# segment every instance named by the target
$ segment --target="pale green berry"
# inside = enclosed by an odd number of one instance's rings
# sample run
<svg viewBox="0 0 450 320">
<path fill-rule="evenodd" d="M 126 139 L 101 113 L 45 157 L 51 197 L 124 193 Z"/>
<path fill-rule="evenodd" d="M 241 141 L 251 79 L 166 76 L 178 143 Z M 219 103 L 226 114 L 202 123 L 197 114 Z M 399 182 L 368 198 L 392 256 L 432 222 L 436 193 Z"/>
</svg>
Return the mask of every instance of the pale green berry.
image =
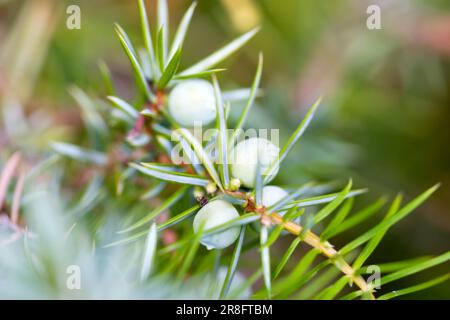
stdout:
<svg viewBox="0 0 450 320">
<path fill-rule="evenodd" d="M 217 226 L 221 225 L 239 217 L 238 211 L 229 203 L 223 200 L 215 200 L 210 202 L 200 209 L 196 215 L 193 224 L 194 232 L 197 233 L 202 226 L 204 232 Z M 239 227 L 233 227 L 223 231 L 202 237 L 200 242 L 207 247 L 208 250 L 213 249 L 223 249 L 235 242 L 239 235 L 240 229 Z"/>
<path fill-rule="evenodd" d="M 230 156 L 232 165 L 232 176 L 240 180 L 243 185 L 249 188 L 255 187 L 257 167 L 259 162 L 260 174 L 265 174 L 269 168 L 278 160 L 279 152 L 279 148 L 271 142 L 263 138 L 249 138 L 251 139 L 244 140 L 238 143 L 233 149 Z M 278 168 L 275 164 L 274 171 L 271 173 L 274 175 L 278 172 Z"/>
<path fill-rule="evenodd" d="M 267 208 L 275 204 L 284 198 L 288 195 L 288 192 L 278 186 L 268 185 L 263 188 L 262 193 L 262 204 Z M 280 215 L 284 215 L 284 210 L 283 212 L 279 212 Z"/>
<path fill-rule="evenodd" d="M 277 203 L 287 196 L 288 196 L 288 192 L 277 186 L 269 185 L 264 187 L 262 191 L 262 195 L 263 199 L 262 198 L 263 205 L 267 208 Z M 276 212 L 282 216 L 283 216 L 287 213 L 287 209 L 282 211 L 278 211 Z M 300 223 L 301 219 L 300 217 L 299 217 L 294 220 L 292 220 L 296 223 Z"/>
<path fill-rule="evenodd" d="M 277 186 L 269 185 L 262 188 L 262 203 L 264 207 L 268 208 L 273 205 L 275 204 L 287 196 L 288 196 L 288 192 Z M 260 222 L 256 221 L 258 222 L 253 223 L 253 226 L 255 230 L 259 231 L 260 229 Z M 278 211 L 277 213 L 281 215 L 282 217 L 287 212 L 285 211 Z"/>
<path fill-rule="evenodd" d="M 169 96 L 168 101 L 169 113 L 176 122 L 182 126 L 193 127 L 196 121 L 197 122 L 202 125 L 206 125 L 212 122 L 216 117 L 216 110 L 214 90 L 212 85 L 207 80 L 196 79 L 192 80 L 187 80 L 180 83 L 174 87 Z"/>
</svg>

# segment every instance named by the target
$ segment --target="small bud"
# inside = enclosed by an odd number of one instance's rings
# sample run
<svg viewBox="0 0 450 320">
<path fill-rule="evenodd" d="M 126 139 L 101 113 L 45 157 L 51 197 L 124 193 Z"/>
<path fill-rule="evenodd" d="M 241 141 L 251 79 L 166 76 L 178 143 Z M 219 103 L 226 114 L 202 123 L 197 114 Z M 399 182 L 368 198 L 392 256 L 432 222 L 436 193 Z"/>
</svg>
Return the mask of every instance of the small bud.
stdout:
<svg viewBox="0 0 450 320">
<path fill-rule="evenodd" d="M 230 191 L 235 191 L 239 190 L 239 189 L 241 185 L 241 184 L 240 180 L 236 178 L 232 178 L 230 182 L 230 187 L 229 185 Z"/>
<path fill-rule="evenodd" d="M 216 192 L 217 191 L 217 187 L 215 183 L 211 182 L 205 187 L 205 188 L 208 194 L 212 194 Z"/>
<path fill-rule="evenodd" d="M 193 192 L 193 195 L 195 199 L 200 199 L 204 197 L 204 193 L 201 189 L 197 188 L 195 188 Z"/>
</svg>

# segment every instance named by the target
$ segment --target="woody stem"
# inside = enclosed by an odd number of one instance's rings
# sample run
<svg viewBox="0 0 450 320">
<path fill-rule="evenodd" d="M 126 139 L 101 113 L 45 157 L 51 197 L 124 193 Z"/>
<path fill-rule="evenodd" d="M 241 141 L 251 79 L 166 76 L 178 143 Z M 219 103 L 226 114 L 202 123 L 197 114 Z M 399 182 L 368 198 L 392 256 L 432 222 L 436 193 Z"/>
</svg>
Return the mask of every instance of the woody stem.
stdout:
<svg viewBox="0 0 450 320">
<path fill-rule="evenodd" d="M 332 259 L 334 265 L 353 281 L 363 292 L 369 293 L 370 298 L 373 300 L 375 299 L 370 287 L 361 275 L 357 275 L 356 272 L 334 248 L 329 242 L 322 242 L 319 236 L 309 230 L 305 231 L 302 226 L 291 221 L 284 221 L 282 217 L 277 213 L 271 213 L 269 216 L 274 224 L 282 226 L 285 230 L 294 235 L 299 236 L 304 231 L 302 237 L 303 241 L 312 247 L 318 249 L 325 256 Z"/>
</svg>

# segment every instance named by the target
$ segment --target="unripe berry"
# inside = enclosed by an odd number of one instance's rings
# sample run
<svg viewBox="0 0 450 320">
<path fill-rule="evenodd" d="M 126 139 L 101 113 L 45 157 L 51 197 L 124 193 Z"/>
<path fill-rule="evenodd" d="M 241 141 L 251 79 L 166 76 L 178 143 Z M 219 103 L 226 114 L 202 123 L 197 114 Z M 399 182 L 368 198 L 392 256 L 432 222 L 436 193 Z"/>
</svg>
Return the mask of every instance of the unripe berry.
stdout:
<svg viewBox="0 0 450 320">
<path fill-rule="evenodd" d="M 193 224 L 194 231 L 196 234 L 203 225 L 203 231 L 206 231 L 234 219 L 239 217 L 238 211 L 229 203 L 223 200 L 214 200 L 205 205 L 204 207 L 199 210 L 194 219 Z M 223 231 L 209 235 L 203 236 L 200 241 L 204 245 L 206 246 L 208 250 L 213 249 L 223 249 L 235 242 L 239 235 L 240 227 L 233 227 Z"/>
<path fill-rule="evenodd" d="M 277 161 L 279 154 L 279 148 L 271 142 L 263 138 L 250 138 L 250 139 L 239 142 L 234 148 L 231 153 L 232 175 L 240 180 L 243 185 L 249 188 L 255 187 L 257 167 L 259 161 L 260 169 L 260 173 L 264 175 L 271 165 Z M 278 171 L 278 167 L 276 167 L 272 174 L 275 175 Z"/>
<path fill-rule="evenodd" d="M 288 196 L 288 192 L 277 186 L 270 185 L 263 187 L 262 194 L 262 203 L 264 207 L 268 208 L 273 205 L 275 204 L 287 196 Z M 260 222 L 256 222 L 251 225 L 253 226 L 255 230 L 259 231 L 260 229 Z M 283 211 L 278 211 L 276 212 L 282 216 L 286 215 L 286 210 Z M 300 218 L 298 218 L 293 221 L 297 223 L 301 222 L 300 221 Z M 283 231 L 283 235 L 287 233 Z"/>
<path fill-rule="evenodd" d="M 194 126 L 194 122 L 198 122 L 203 125 L 207 125 L 216 118 L 216 110 L 214 90 L 212 85 L 208 81 L 199 79 L 198 79 L 184 81 L 174 87 L 169 96 L 168 101 L 169 113 L 177 123 L 183 126 L 192 127 Z"/>
<path fill-rule="evenodd" d="M 270 185 L 263 187 L 262 194 L 262 201 L 263 205 L 267 208 L 273 205 L 278 202 L 284 198 L 288 195 L 288 192 L 277 186 Z M 282 215 L 286 212 L 278 212 Z"/>
</svg>

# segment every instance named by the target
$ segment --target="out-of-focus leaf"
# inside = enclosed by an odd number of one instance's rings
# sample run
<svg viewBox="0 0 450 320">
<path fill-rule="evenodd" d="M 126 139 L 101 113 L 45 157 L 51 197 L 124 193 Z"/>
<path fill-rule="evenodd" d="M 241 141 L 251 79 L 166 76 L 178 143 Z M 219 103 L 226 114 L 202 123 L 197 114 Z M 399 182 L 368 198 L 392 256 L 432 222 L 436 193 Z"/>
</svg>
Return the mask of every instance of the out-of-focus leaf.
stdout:
<svg viewBox="0 0 450 320">
<path fill-rule="evenodd" d="M 180 63 L 182 51 L 180 48 L 172 57 L 167 64 L 157 84 L 158 88 L 160 89 L 164 89 L 170 81 L 171 81 L 175 74 L 178 69 Z"/>
<path fill-rule="evenodd" d="M 313 185 L 313 183 L 306 183 L 306 184 L 302 186 L 296 190 L 290 193 L 285 197 L 281 199 L 269 207 L 267 208 L 267 212 L 270 213 L 278 210 L 283 207 L 288 203 L 292 201 L 309 190 Z M 296 207 L 291 207 L 294 208 Z"/>
<path fill-rule="evenodd" d="M 334 226 L 327 228 L 322 235 L 322 239 L 328 239 L 342 233 L 343 232 L 350 229 L 355 226 L 365 221 L 370 217 L 375 214 L 383 207 L 386 202 L 386 198 L 381 198 L 374 203 L 362 209 L 345 220 L 341 221 L 337 225 L 335 222 Z"/>
<path fill-rule="evenodd" d="M 140 227 L 144 225 L 155 218 L 166 210 L 172 206 L 182 198 L 186 192 L 188 188 L 187 186 L 181 188 L 169 197 L 160 205 L 146 216 L 139 220 L 135 223 L 123 230 L 119 231 L 119 233 L 122 233 L 131 231 Z"/>
<path fill-rule="evenodd" d="M 320 253 L 320 251 L 316 249 L 311 249 L 298 261 L 294 269 L 283 279 L 279 281 L 274 289 L 274 294 L 280 299 L 284 299 L 288 298 L 291 294 L 297 290 L 298 284 L 301 280 L 303 276 L 307 274 L 307 271 Z"/>
<path fill-rule="evenodd" d="M 145 0 L 139 0 L 138 3 L 139 10 L 141 23 L 141 29 L 144 40 L 145 46 L 153 78 L 157 75 L 157 68 L 155 64 L 155 52 L 154 54 L 153 44 L 151 36 L 150 23 L 149 25 L 145 4 Z"/>
<path fill-rule="evenodd" d="M 207 186 L 210 180 L 198 176 L 179 172 L 171 171 L 164 170 L 143 164 L 138 164 L 130 163 L 129 165 L 144 174 L 155 178 L 169 182 L 184 184 L 203 186 Z"/>
<path fill-rule="evenodd" d="M 270 181 L 270 179 L 274 177 L 274 173 L 277 167 L 278 168 L 289 152 L 303 134 L 311 121 L 317 108 L 321 101 L 320 97 L 313 105 L 308 112 L 292 135 L 287 142 L 283 147 L 280 152 L 279 159 L 270 166 L 265 173 L 266 179 L 266 183 Z"/>
<path fill-rule="evenodd" d="M 219 158 L 221 161 L 220 165 L 221 171 L 221 175 L 223 184 L 226 189 L 229 187 L 230 177 L 229 173 L 228 160 L 228 147 L 227 124 L 222 98 L 222 95 L 217 78 L 213 75 L 213 83 L 217 115 L 216 122 L 216 126 L 218 129 Z"/>
<path fill-rule="evenodd" d="M 450 251 L 449 251 L 441 255 L 428 260 L 409 267 L 405 268 L 393 273 L 386 275 L 381 278 L 381 286 L 386 284 L 403 278 L 419 272 L 430 268 L 435 266 L 446 262 L 450 260 Z"/>
<path fill-rule="evenodd" d="M 327 226 L 320 236 L 322 240 L 327 240 L 330 236 L 331 231 L 342 223 L 350 212 L 353 206 L 354 198 L 348 198 L 338 212 Z"/>
<path fill-rule="evenodd" d="M 248 101 L 251 94 L 252 88 L 238 88 L 240 89 L 236 89 L 225 91 L 223 91 L 222 96 L 223 94 L 223 99 L 226 101 L 232 102 L 243 101 Z M 263 95 L 263 91 L 261 89 L 257 89 L 255 95 L 255 99 L 256 97 L 260 97 Z"/>
<path fill-rule="evenodd" d="M 345 286 L 349 281 L 349 279 L 345 276 L 343 276 L 333 284 L 320 292 L 314 297 L 314 299 L 321 300 L 331 300 L 337 296 L 343 289 Z"/>
<path fill-rule="evenodd" d="M 203 78 L 208 77 L 215 74 L 226 70 L 227 69 L 221 68 L 217 68 L 215 69 L 211 69 L 196 73 L 179 75 L 175 75 L 173 79 L 176 80 L 185 80 L 192 79 Z"/>
<path fill-rule="evenodd" d="M 359 270 L 365 262 L 370 256 L 376 248 L 380 241 L 381 241 L 388 230 L 388 228 L 384 229 L 380 229 L 377 235 L 372 238 L 356 259 L 353 265 L 354 270 Z M 397 196 L 394 200 L 391 206 L 386 215 L 385 219 L 387 219 L 397 212 L 401 204 L 401 196 Z"/>
<path fill-rule="evenodd" d="M 157 114 L 157 113 L 152 110 L 151 110 L 147 108 L 145 109 L 144 109 L 139 113 L 142 115 L 146 117 L 152 118 L 156 118 Z"/>
<path fill-rule="evenodd" d="M 267 241 L 268 234 L 268 230 L 267 227 L 263 226 L 262 225 L 260 233 L 261 257 L 262 266 L 264 281 L 267 293 L 267 296 L 270 300 L 271 296 L 271 277 L 270 256 L 269 247 L 265 247 L 264 245 Z"/>
<path fill-rule="evenodd" d="M 274 227 L 273 231 L 270 234 L 267 241 L 264 245 L 265 246 L 269 247 L 276 242 L 276 241 L 282 233 L 283 229 L 284 230 L 282 226 L 278 225 L 279 226 Z"/>
<path fill-rule="evenodd" d="M 160 31 L 160 40 L 157 41 L 160 42 L 160 49 L 159 49 L 164 69 L 165 63 L 167 60 L 168 45 L 169 27 L 169 18 L 167 0 L 158 0 L 157 9 L 157 18 L 158 28 Z"/>
<path fill-rule="evenodd" d="M 117 179 L 116 188 L 116 193 L 117 195 L 121 195 L 123 191 L 125 183 L 125 181 L 131 177 L 135 172 L 134 168 L 128 167 L 120 173 Z"/>
<path fill-rule="evenodd" d="M 291 257 L 295 250 L 302 240 L 298 237 L 296 237 L 292 242 L 291 244 L 284 254 L 281 260 L 276 269 L 274 274 L 274 278 L 277 278 L 286 265 L 290 257 Z"/>
<path fill-rule="evenodd" d="M 52 142 L 51 145 L 52 149 L 61 154 L 76 160 L 84 162 L 88 162 L 93 163 L 99 165 L 106 165 L 108 160 L 107 155 L 103 153 L 93 150 L 82 148 L 78 146 L 66 143 L 58 142 Z"/>
<path fill-rule="evenodd" d="M 182 136 L 191 146 L 195 152 L 198 158 L 202 163 L 206 169 L 213 180 L 220 189 L 223 189 L 219 176 L 214 166 L 212 161 L 201 145 L 196 138 L 192 135 L 190 131 L 184 128 L 180 128 L 175 132 Z"/>
<path fill-rule="evenodd" d="M 450 273 L 444 275 L 439 277 L 419 284 L 406 288 L 398 290 L 396 290 L 378 297 L 378 300 L 387 300 L 398 297 L 404 295 L 424 290 L 442 283 L 450 279 Z"/>
<path fill-rule="evenodd" d="M 327 270 L 323 271 L 321 274 L 317 275 L 321 270 L 329 266 L 330 266 L 331 262 L 329 260 L 325 260 L 315 266 L 310 270 L 299 280 L 298 285 L 300 287 L 299 294 L 294 298 L 301 300 L 306 300 L 311 298 L 312 296 L 325 287 L 329 285 L 327 284 L 333 283 L 333 279 L 339 275 L 341 271 L 333 266 L 332 266 Z"/>
<path fill-rule="evenodd" d="M 108 96 L 107 99 L 111 102 L 113 106 L 120 110 L 124 112 L 133 119 L 135 119 L 138 117 L 139 113 L 134 107 L 127 102 L 120 98 L 113 96 Z"/>
<path fill-rule="evenodd" d="M 158 29 L 156 47 L 156 58 L 158 65 L 160 73 L 162 73 L 164 70 L 165 65 L 164 54 L 164 50 L 163 29 L 162 27 Z"/>
<path fill-rule="evenodd" d="M 26 178 L 28 180 L 32 180 L 37 177 L 37 176 L 50 168 L 62 158 L 59 154 L 54 154 L 39 162 L 32 167 L 30 171 L 28 171 Z"/>
<path fill-rule="evenodd" d="M 95 101 L 89 97 L 86 93 L 76 86 L 73 86 L 68 89 L 70 93 L 82 110 L 84 120 L 88 126 L 88 128 L 93 130 L 101 136 L 107 135 L 108 129 L 106 124 L 97 109 Z"/>
<path fill-rule="evenodd" d="M 253 37 L 259 30 L 259 28 L 255 28 L 239 37 L 204 59 L 187 69 L 180 73 L 180 75 L 185 75 L 189 74 L 198 73 L 207 70 L 212 67 L 213 67 L 228 57 L 235 52 Z"/>
<path fill-rule="evenodd" d="M 68 214 L 73 215 L 78 218 L 85 214 L 87 214 L 89 211 L 91 209 L 102 200 L 105 194 L 102 188 L 104 182 L 104 178 L 99 175 L 95 175 L 90 182 L 84 192 L 80 200 L 69 210 L 68 209 Z"/>
<path fill-rule="evenodd" d="M 184 278 L 192 263 L 200 245 L 200 241 L 204 233 L 204 225 L 201 225 L 198 231 L 194 235 L 194 239 L 189 242 L 189 246 L 187 246 L 187 253 L 184 258 L 181 267 L 177 276 L 180 280 Z"/>
<path fill-rule="evenodd" d="M 284 210 L 289 209 L 295 206 L 296 207 L 304 207 L 317 205 L 330 202 L 334 200 L 339 194 L 340 193 L 332 193 L 334 194 L 329 194 L 302 199 L 294 201 L 291 202 L 284 206 L 285 207 L 280 208 L 280 210 Z M 365 193 L 368 190 L 364 189 L 358 189 L 351 191 L 346 195 L 345 199 L 352 197 Z"/>
<path fill-rule="evenodd" d="M 339 194 L 333 201 L 328 204 L 318 212 L 314 215 L 314 224 L 316 224 L 320 222 L 324 219 L 330 214 L 336 210 L 339 205 L 343 202 L 350 191 L 352 186 L 352 181 L 350 180 L 347 185 Z"/>
<path fill-rule="evenodd" d="M 145 281 L 148 277 L 151 271 L 154 257 L 156 251 L 157 241 L 157 230 L 156 225 L 157 224 L 153 223 L 150 228 L 146 241 L 146 248 L 144 252 L 143 260 L 141 270 L 140 276 L 140 280 L 141 282 Z"/>
<path fill-rule="evenodd" d="M 248 115 L 254 103 L 258 90 L 261 78 L 263 66 L 263 56 L 261 52 L 259 57 L 257 70 L 248 96 L 247 102 L 244 108 L 234 129 L 235 130 L 232 138 L 231 139 L 231 144 L 234 144 L 236 138 L 239 131 L 244 125 Z"/>
<path fill-rule="evenodd" d="M 375 236 L 379 231 L 390 227 L 398 222 L 410 213 L 415 209 L 433 194 L 440 185 L 435 185 L 414 199 L 401 209 L 394 215 L 388 219 L 384 220 L 380 223 L 360 236 L 343 247 L 340 251 L 341 254 L 345 254 L 353 250 L 359 246 L 366 242 Z"/>
<path fill-rule="evenodd" d="M 140 199 L 145 200 L 147 200 L 156 197 L 164 190 L 167 185 L 167 182 L 166 182 L 162 181 L 164 182 L 160 182 L 155 186 L 154 186 L 151 188 L 140 197 Z"/>
<path fill-rule="evenodd" d="M 196 154 L 192 149 L 190 145 L 186 142 L 186 140 L 182 138 L 180 141 L 184 153 L 189 159 L 190 163 L 198 175 L 204 176 L 205 172 L 202 166 L 200 165 L 201 163 Z"/>
<path fill-rule="evenodd" d="M 107 94 L 112 96 L 116 94 L 116 90 L 113 81 L 110 69 L 108 67 L 104 61 L 100 61 L 99 66 L 103 81 L 106 91 Z"/>
<path fill-rule="evenodd" d="M 231 291 L 227 298 L 231 300 L 236 299 L 239 297 L 242 292 L 248 288 L 250 288 L 261 276 L 262 272 L 260 268 L 258 270 L 254 272 L 251 276 L 246 279 L 246 281 L 236 288 Z"/>
<path fill-rule="evenodd" d="M 377 265 L 380 269 L 382 274 L 394 272 L 403 269 L 407 267 L 412 266 L 425 261 L 429 260 L 433 257 L 431 256 L 423 256 L 419 257 L 405 260 L 391 262 L 378 264 Z M 368 271 L 368 267 L 362 267 L 360 270 L 361 274 L 367 273 Z"/>
<path fill-rule="evenodd" d="M 201 207 L 198 205 L 196 205 L 171 218 L 158 226 L 158 230 L 161 231 L 173 226 L 181 222 L 195 214 L 195 212 Z"/>
<path fill-rule="evenodd" d="M 245 235 L 246 227 L 245 225 L 241 228 L 238 240 L 235 246 L 227 272 L 221 291 L 220 296 L 222 299 L 226 297 L 228 293 L 235 274 L 240 256 Z"/>
<path fill-rule="evenodd" d="M 144 237 L 148 234 L 148 231 L 146 230 L 144 231 L 138 232 L 130 236 L 123 239 L 118 240 L 107 244 L 103 246 L 103 248 L 116 247 L 114 246 L 122 245 L 126 244 L 131 243 L 140 239 Z"/>
<path fill-rule="evenodd" d="M 122 46 L 130 61 L 135 75 L 138 81 L 139 87 L 146 96 L 150 101 L 154 101 L 155 97 L 148 86 L 146 77 L 142 68 L 138 61 L 135 50 L 134 50 L 128 37 L 124 30 L 116 23 L 115 28 Z"/>
<path fill-rule="evenodd" d="M 194 1 L 190 6 L 184 15 L 175 34 L 168 57 L 169 61 L 174 56 L 176 52 L 182 48 L 184 40 L 188 30 L 193 14 L 197 5 L 197 1 Z"/>
</svg>

